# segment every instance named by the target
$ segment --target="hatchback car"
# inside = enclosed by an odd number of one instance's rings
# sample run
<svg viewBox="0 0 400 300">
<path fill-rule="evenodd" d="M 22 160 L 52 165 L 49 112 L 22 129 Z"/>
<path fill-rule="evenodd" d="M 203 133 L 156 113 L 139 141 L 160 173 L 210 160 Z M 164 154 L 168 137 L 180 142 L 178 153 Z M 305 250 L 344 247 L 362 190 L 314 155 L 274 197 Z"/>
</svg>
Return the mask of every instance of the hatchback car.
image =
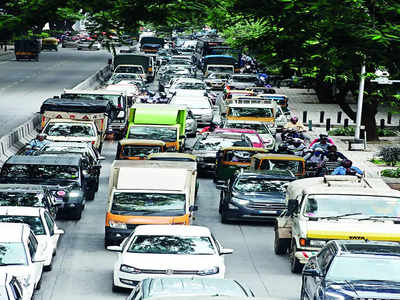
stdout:
<svg viewBox="0 0 400 300">
<path fill-rule="evenodd" d="M 0 207 L 0 222 L 15 223 L 23 223 L 28 224 L 35 235 L 39 244 L 44 250 L 44 259 L 45 257 L 44 268 L 46 271 L 50 271 L 52 267 L 53 256 L 55 255 L 60 235 L 61 235 L 65 232 L 58 228 L 54 220 L 44 208 L 26 207 Z"/>
<path fill-rule="evenodd" d="M 181 296 L 223 296 L 246 297 L 254 297 L 254 293 L 245 284 L 233 279 L 207 278 L 168 278 L 152 278 L 144 279 L 137 287 L 133 289 L 127 300 L 136 300 L 159 299 L 170 295 Z"/>
<path fill-rule="evenodd" d="M 35 289 L 39 289 L 41 285 L 43 266 L 45 259 L 43 246 L 40 246 L 33 232 L 27 224 L 5 223 L 0 223 L 0 250 L 0 271 L 8 273 L 15 276 L 21 284 L 27 294 L 27 299 L 31 299 Z"/>
<path fill-rule="evenodd" d="M 363 299 L 400 299 L 400 244 L 391 242 L 359 241 L 344 240 L 340 241 L 330 241 L 321 249 L 317 255 L 310 258 L 304 267 L 302 277 L 301 299 L 319 299 L 323 300 L 328 299 L 340 299 L 344 300 Z"/>
<path fill-rule="evenodd" d="M 137 227 L 123 242 L 120 246 L 108 246 L 107 249 L 114 251 L 121 252 L 114 266 L 113 279 L 113 291 L 118 290 L 120 288 L 132 288 L 136 286 L 138 282 L 146 278 L 163 277 L 173 276 L 182 278 L 185 277 L 203 277 L 224 278 L 225 272 L 224 254 L 231 254 L 234 250 L 223 248 L 219 242 L 215 239 L 208 228 L 199 226 L 167 225 L 142 225 Z"/>
</svg>

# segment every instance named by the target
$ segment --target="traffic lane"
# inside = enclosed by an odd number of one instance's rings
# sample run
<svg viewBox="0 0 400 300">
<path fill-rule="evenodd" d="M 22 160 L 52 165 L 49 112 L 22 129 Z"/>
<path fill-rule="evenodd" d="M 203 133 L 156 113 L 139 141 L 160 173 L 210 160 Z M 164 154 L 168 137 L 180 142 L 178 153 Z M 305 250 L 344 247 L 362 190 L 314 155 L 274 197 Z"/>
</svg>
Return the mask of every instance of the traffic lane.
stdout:
<svg viewBox="0 0 400 300">
<path fill-rule="evenodd" d="M 210 178 L 199 178 L 200 184 L 197 202 L 199 210 L 196 214 L 195 224 L 209 227 L 221 243 L 223 247 L 234 249 L 234 254 L 225 256 L 226 270 L 226 278 L 238 279 L 248 284 L 257 296 L 265 296 L 282 297 L 286 299 L 298 299 L 300 294 L 301 282 L 301 276 L 291 273 L 287 255 L 281 256 L 275 255 L 274 250 L 274 224 L 271 222 L 232 222 L 228 224 L 222 224 L 220 220 L 218 209 L 220 193 Z"/>
<path fill-rule="evenodd" d="M 35 299 L 51 300 L 59 300 L 82 299 L 82 298 L 99 300 L 104 299 L 125 299 L 127 294 L 122 293 L 120 294 L 112 292 L 112 277 L 113 267 L 118 254 L 104 249 L 104 225 L 107 201 L 108 185 L 108 181 L 111 164 L 115 158 L 116 146 L 116 142 L 106 142 L 103 147 L 102 155 L 106 157 L 102 164 L 99 189 L 93 201 L 86 202 L 85 210 L 80 221 L 57 220 L 58 227 L 65 229 L 65 233 L 60 242 L 57 254 L 54 258 L 54 265 L 52 271 L 43 273 L 43 280 L 41 289 L 36 292 Z"/>
<path fill-rule="evenodd" d="M 31 117 L 33 113 L 38 111 L 42 102 L 47 98 L 60 94 L 64 89 L 73 87 L 87 78 L 106 65 L 107 61 L 111 54 L 104 50 L 96 51 L 79 51 L 75 49 L 67 48 L 59 48 L 58 52 L 42 52 L 40 62 L 26 61 L 17 61 L 14 59 L 4 62 L 0 66 L 0 96 L 2 100 L 0 104 L 0 118 L 2 125 L 0 129 L 0 136 L 5 135 Z"/>
</svg>

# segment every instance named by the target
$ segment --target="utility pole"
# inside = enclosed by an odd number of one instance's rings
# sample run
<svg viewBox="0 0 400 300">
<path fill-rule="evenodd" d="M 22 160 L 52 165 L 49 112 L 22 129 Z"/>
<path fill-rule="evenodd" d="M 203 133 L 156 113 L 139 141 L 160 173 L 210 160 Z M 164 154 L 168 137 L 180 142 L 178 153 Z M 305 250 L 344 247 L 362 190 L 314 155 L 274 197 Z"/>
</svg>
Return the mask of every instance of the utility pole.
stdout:
<svg viewBox="0 0 400 300">
<path fill-rule="evenodd" d="M 357 107 L 356 123 L 355 136 L 355 140 L 359 140 L 360 138 L 361 119 L 362 115 L 363 97 L 365 81 L 365 75 L 366 71 L 365 60 L 362 64 L 361 69 L 358 98 Z"/>
</svg>

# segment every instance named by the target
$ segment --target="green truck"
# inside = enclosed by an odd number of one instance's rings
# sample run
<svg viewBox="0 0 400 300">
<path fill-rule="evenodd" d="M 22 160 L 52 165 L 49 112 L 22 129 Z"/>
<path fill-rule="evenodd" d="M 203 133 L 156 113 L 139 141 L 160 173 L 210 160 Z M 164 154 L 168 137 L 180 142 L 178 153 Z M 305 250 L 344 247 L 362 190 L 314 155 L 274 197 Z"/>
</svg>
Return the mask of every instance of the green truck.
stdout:
<svg viewBox="0 0 400 300">
<path fill-rule="evenodd" d="M 164 104 L 137 104 L 130 108 L 130 112 L 128 120 L 128 127 L 126 135 L 126 138 L 134 139 L 160 140 L 166 142 L 167 152 L 179 151 L 183 151 L 183 147 L 185 138 L 185 131 L 187 112 L 186 107 Z"/>
<path fill-rule="evenodd" d="M 150 82 L 154 80 L 155 74 L 155 62 L 153 57 L 149 55 L 124 53 L 122 54 L 118 54 L 114 55 L 112 63 L 114 73 L 131 73 L 131 71 L 136 74 L 141 74 L 144 80 Z M 142 68 L 142 71 L 138 70 Z"/>
</svg>

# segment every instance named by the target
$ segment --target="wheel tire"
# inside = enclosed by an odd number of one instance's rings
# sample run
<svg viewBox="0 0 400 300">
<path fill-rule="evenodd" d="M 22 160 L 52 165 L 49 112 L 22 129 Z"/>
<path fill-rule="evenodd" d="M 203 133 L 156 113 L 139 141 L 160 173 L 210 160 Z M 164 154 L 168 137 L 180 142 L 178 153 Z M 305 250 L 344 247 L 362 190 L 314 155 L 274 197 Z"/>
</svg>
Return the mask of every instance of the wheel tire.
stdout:
<svg viewBox="0 0 400 300">
<path fill-rule="evenodd" d="M 222 215 L 222 202 L 220 199 L 219 206 L 219 210 L 218 210 L 220 215 Z"/>
<path fill-rule="evenodd" d="M 275 254 L 280 255 L 282 255 L 286 254 L 289 247 L 290 240 L 286 239 L 281 239 L 280 240 L 277 226 L 275 226 L 275 231 L 274 246 L 274 250 Z"/>
<path fill-rule="evenodd" d="M 96 184 L 95 192 L 96 190 L 96 193 L 99 189 L 99 179 L 97 179 Z"/>
<path fill-rule="evenodd" d="M 106 239 L 104 239 L 104 248 L 107 249 L 107 247 L 112 245 L 110 241 Z"/>
<path fill-rule="evenodd" d="M 35 288 L 35 290 L 40 290 L 42 281 L 42 277 L 41 277 Z"/>
<path fill-rule="evenodd" d="M 291 272 L 297 274 L 302 272 L 303 266 L 298 260 L 295 256 L 296 251 L 297 249 L 295 241 L 292 241 L 289 256 L 290 264 L 291 268 Z"/>
<path fill-rule="evenodd" d="M 91 189 L 87 194 L 87 200 L 91 200 L 90 201 L 94 200 L 96 191 L 95 187 L 94 189 Z"/>
<path fill-rule="evenodd" d="M 122 292 L 125 290 L 123 288 L 116 286 L 113 284 L 112 287 L 112 292 L 116 292 L 117 293 Z"/>
<path fill-rule="evenodd" d="M 52 264 L 52 260 L 49 266 L 44 266 L 43 270 L 44 268 L 44 272 L 45 270 L 47 272 L 52 270 L 53 265 Z"/>
<path fill-rule="evenodd" d="M 76 212 L 71 219 L 76 220 L 80 220 L 82 215 L 82 212 L 84 208 L 84 206 L 81 206 L 79 210 L 79 211 Z"/>
</svg>

